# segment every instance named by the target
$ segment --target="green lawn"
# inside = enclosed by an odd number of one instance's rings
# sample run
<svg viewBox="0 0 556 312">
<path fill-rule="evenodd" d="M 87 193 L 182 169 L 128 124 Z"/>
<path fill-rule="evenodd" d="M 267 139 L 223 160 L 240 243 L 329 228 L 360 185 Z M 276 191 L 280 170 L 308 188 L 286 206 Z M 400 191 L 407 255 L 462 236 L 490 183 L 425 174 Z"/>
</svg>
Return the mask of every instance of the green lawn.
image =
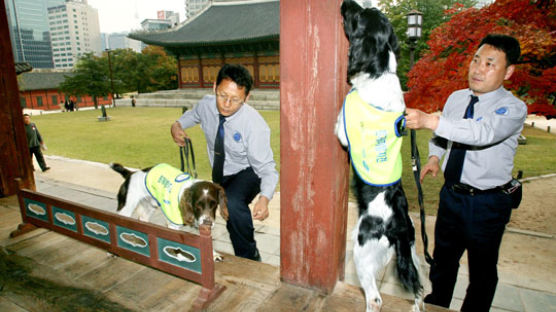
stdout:
<svg viewBox="0 0 556 312">
<path fill-rule="evenodd" d="M 92 110 L 36 116 L 32 116 L 32 121 L 36 123 L 48 147 L 46 154 L 93 161 L 104 163 L 117 162 L 129 167 L 142 168 L 165 162 L 180 168 L 179 148 L 172 139 L 170 133 L 170 126 L 181 114 L 181 108 L 143 108 L 120 107 L 106 110 L 111 120 L 107 122 L 97 122 L 97 117 L 101 115 L 101 110 Z M 195 152 L 197 170 L 201 179 L 209 179 L 211 172 L 206 151 L 206 143 L 201 127 L 197 126 L 187 131 L 192 140 Z M 273 129 L 271 141 L 277 164 L 279 167 L 279 112 L 264 112 L 260 112 Z"/>
<path fill-rule="evenodd" d="M 141 168 L 164 162 L 171 164 L 179 168 L 180 164 L 178 148 L 173 141 L 170 134 L 170 126 L 181 114 L 181 108 L 143 108 L 119 107 L 106 110 L 112 121 L 106 122 L 98 122 L 96 117 L 101 114 L 100 110 L 93 110 L 33 116 L 32 120 L 36 123 L 48 146 L 46 154 L 93 161 L 104 163 L 119 162 L 128 167 Z M 526 127 L 523 133 L 527 138 L 527 144 L 519 146 L 516 158 L 515 172 L 522 169 L 525 177 L 535 176 L 556 172 L 556 136 L 537 129 Z M 210 169 L 207 156 L 205 139 L 201 129 L 197 126 L 187 132 L 192 138 L 196 155 L 197 170 L 201 179 L 210 179 Z M 402 151 L 404 159 L 404 168 L 402 180 L 412 209 L 418 209 L 415 184 L 411 168 L 409 136 L 404 139 Z M 271 143 L 278 171 L 280 170 L 280 115 L 278 111 L 262 111 L 261 113 L 272 130 Z M 436 178 L 427 177 L 423 184 L 425 196 L 425 205 L 428 214 L 435 214 L 437 206 L 438 193 L 444 178 L 440 176 Z M 428 151 L 427 142 L 431 135 L 430 131 L 417 131 L 418 144 L 423 165 L 425 164 Z"/>
</svg>

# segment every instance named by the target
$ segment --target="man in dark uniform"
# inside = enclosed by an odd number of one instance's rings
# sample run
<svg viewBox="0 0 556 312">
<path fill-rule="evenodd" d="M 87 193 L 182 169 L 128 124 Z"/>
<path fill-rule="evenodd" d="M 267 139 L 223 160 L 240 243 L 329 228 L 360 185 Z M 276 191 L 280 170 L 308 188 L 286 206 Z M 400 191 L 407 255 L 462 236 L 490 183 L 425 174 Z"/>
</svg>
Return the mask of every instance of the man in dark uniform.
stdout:
<svg viewBox="0 0 556 312">
<path fill-rule="evenodd" d="M 29 114 L 24 114 L 23 117 L 27 140 L 29 147 L 31 158 L 31 160 L 34 154 L 42 171 L 44 172 L 50 169 L 46 164 L 42 153 L 41 148 L 44 148 L 44 143 L 40 134 L 35 124 L 31 122 Z"/>
<path fill-rule="evenodd" d="M 481 42 L 469 65 L 468 82 L 469 88 L 456 91 L 449 96 L 441 116 L 430 114 L 407 108 L 406 126 L 413 129 L 427 128 L 435 132 L 429 144 L 429 160 L 421 172 L 421 180 L 429 173 L 436 176 L 440 169 L 440 159 L 445 155 L 443 166 L 445 182 L 441 190 L 435 232 L 434 262 L 431 268 L 432 293 L 425 298 L 425 302 L 446 307 L 450 306 L 460 261 L 463 251 L 467 250 L 469 271 L 469 285 L 460 311 L 489 311 L 494 297 L 498 280 L 497 269 L 498 253 L 505 227 L 510 218 L 512 209 L 517 207 L 521 198 L 521 185 L 512 178 L 514 157 L 527 112 L 526 104 L 503 87 L 503 82 L 511 77 L 520 56 L 519 42 L 515 38 L 505 35 L 488 35 Z"/>
</svg>

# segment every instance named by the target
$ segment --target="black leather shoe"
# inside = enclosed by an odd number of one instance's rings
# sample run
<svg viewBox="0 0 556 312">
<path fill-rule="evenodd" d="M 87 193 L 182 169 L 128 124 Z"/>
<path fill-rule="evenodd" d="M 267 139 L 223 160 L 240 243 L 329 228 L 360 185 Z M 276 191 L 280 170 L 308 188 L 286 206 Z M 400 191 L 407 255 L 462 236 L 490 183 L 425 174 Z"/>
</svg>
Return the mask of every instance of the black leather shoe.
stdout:
<svg viewBox="0 0 556 312">
<path fill-rule="evenodd" d="M 51 169 L 49 168 L 51 167 L 47 167 L 45 168 L 41 171 L 45 172 Z"/>
</svg>

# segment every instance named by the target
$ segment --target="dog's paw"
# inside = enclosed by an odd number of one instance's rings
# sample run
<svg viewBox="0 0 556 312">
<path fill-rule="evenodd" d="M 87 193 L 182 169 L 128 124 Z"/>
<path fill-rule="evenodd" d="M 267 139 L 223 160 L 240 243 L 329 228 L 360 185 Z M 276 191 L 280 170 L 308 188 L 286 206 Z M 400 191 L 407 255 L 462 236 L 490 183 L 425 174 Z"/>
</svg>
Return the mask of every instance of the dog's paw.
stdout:
<svg viewBox="0 0 556 312">
<path fill-rule="evenodd" d="M 409 312 L 421 312 L 421 309 L 419 308 L 419 304 L 414 304 L 412 307 L 411 311 Z M 423 309 L 422 311 L 424 312 L 425 311 L 424 306 L 423 304 Z"/>
<path fill-rule="evenodd" d="M 411 311 L 409 312 L 425 312 L 425 302 L 419 298 L 416 298 L 413 305 Z"/>
<path fill-rule="evenodd" d="M 222 262 L 224 261 L 224 257 L 222 255 L 215 251 L 213 251 L 213 258 L 214 262 Z"/>
<path fill-rule="evenodd" d="M 369 312 L 380 312 L 382 304 L 382 300 L 379 296 L 378 298 L 374 298 L 374 299 L 369 301 L 366 311 Z"/>
</svg>

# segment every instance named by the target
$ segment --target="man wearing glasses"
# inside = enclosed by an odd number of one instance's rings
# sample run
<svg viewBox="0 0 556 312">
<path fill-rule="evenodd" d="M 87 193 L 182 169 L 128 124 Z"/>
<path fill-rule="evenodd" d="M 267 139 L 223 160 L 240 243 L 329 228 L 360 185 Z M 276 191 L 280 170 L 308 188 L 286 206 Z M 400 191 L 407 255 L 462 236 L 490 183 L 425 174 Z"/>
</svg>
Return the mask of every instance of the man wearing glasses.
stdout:
<svg viewBox="0 0 556 312">
<path fill-rule="evenodd" d="M 185 146 L 185 138 L 189 138 L 184 130 L 200 123 L 206 139 L 208 155 L 213 169 L 213 181 L 219 184 L 225 189 L 228 202 L 229 219 L 227 223 L 227 227 L 236 256 L 261 261 L 254 237 L 253 219 L 263 221 L 269 216 L 268 204 L 272 197 L 278 181 L 278 175 L 270 144 L 270 129 L 260 114 L 246 103 L 254 80 L 244 66 L 226 64 L 220 70 L 213 88 L 216 95 L 206 95 L 190 110 L 184 113 L 171 127 L 171 133 L 174 140 L 179 146 Z M 247 205 L 259 194 L 252 213 Z"/>
</svg>

